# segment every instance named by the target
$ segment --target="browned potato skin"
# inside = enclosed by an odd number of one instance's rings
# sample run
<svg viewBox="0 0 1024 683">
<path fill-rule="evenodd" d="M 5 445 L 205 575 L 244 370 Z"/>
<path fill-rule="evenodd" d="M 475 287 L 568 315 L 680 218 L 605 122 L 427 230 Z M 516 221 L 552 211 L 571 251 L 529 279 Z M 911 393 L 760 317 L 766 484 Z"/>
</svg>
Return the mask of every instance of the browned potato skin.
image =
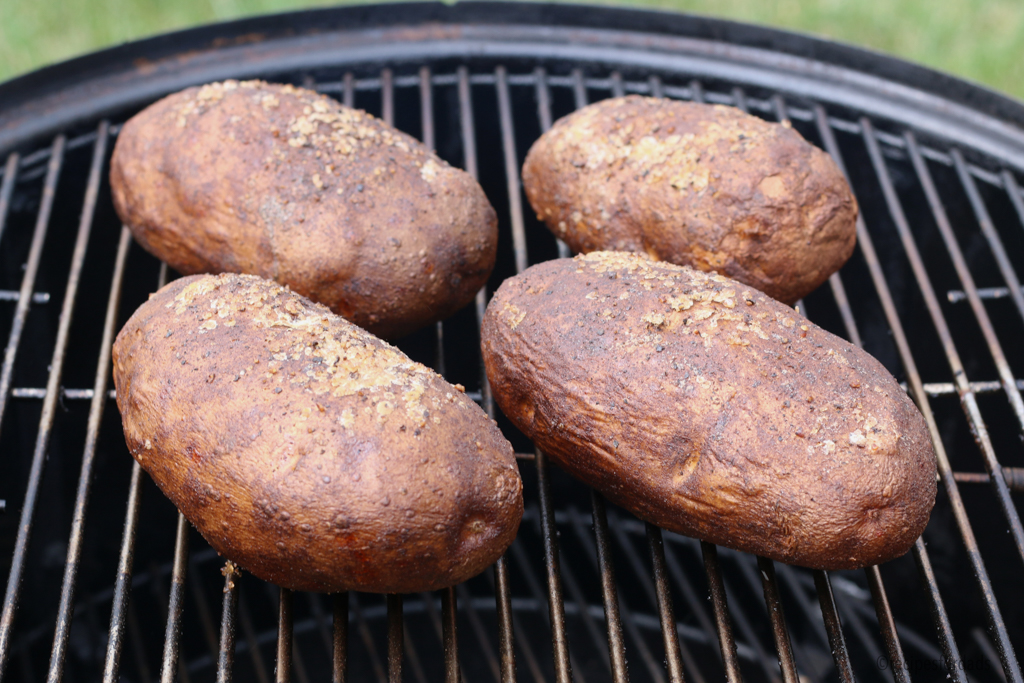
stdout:
<svg viewBox="0 0 1024 683">
<path fill-rule="evenodd" d="M 936 493 L 934 454 L 923 417 L 880 362 L 756 290 L 726 278 L 621 252 L 596 252 L 588 255 L 542 263 L 503 283 L 488 306 L 482 329 L 484 361 L 495 399 L 508 418 L 558 464 L 641 518 L 682 534 L 789 563 L 819 569 L 851 569 L 883 562 L 904 554 L 926 526 Z"/>
<path fill-rule="evenodd" d="M 576 252 L 611 250 L 642 252 L 657 259 L 717 272 L 754 287 L 789 305 L 813 291 L 846 262 L 855 247 L 857 203 L 844 177 L 829 156 L 807 142 L 788 125 L 769 123 L 731 107 L 631 96 L 600 101 L 563 118 L 533 145 L 523 167 L 524 188 L 538 217 Z"/>
<path fill-rule="evenodd" d="M 111 184 L 116 211 L 146 249 L 182 273 L 245 272 L 275 279 L 378 335 L 393 339 L 451 314 L 471 300 L 492 271 L 497 245 L 497 217 L 479 185 L 466 173 L 447 164 L 419 142 L 366 113 L 346 107 L 313 91 L 255 81 L 229 81 L 189 89 L 162 99 L 128 121 L 119 134 L 111 164 Z"/>
<path fill-rule="evenodd" d="M 479 407 L 441 377 L 375 337 L 275 283 L 245 274 L 185 277 L 166 286 L 136 311 L 118 335 L 113 350 L 114 378 L 128 449 L 163 491 L 218 552 L 263 579 L 291 589 L 330 592 L 349 590 L 395 593 L 432 590 L 463 582 L 496 561 L 515 537 L 523 510 L 521 482 L 511 445 Z"/>
</svg>

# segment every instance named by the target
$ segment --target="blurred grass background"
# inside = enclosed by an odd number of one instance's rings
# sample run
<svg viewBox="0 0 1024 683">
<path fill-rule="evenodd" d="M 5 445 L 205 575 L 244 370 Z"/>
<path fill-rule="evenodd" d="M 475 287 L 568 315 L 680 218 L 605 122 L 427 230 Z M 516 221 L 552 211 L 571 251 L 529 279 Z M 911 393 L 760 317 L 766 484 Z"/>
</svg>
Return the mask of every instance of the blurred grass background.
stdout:
<svg viewBox="0 0 1024 683">
<path fill-rule="evenodd" d="M 1024 100 L 1024 0 L 613 0 L 590 0 L 598 2 L 703 14 L 796 30 L 889 53 L 987 85 Z M 0 5 L 0 81 L 38 67 L 110 45 L 176 29 L 257 14 L 339 3 L 301 0 L 1 0 Z"/>
</svg>

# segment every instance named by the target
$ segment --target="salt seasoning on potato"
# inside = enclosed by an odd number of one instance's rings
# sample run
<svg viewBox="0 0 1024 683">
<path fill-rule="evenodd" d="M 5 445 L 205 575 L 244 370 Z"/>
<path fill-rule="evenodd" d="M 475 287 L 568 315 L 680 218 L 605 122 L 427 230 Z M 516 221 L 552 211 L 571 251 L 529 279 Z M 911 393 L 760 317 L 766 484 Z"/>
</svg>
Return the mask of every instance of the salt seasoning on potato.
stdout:
<svg viewBox="0 0 1024 683">
<path fill-rule="evenodd" d="M 522 486 L 512 448 L 491 419 L 457 387 L 384 342 L 282 286 L 252 275 L 184 277 L 164 287 L 134 313 L 117 337 L 113 351 L 114 380 L 128 449 L 160 488 L 218 552 L 260 578 L 291 589 L 330 592 L 352 590 L 393 593 L 426 591 L 461 583 L 495 562 L 515 537 L 523 511 Z"/>
<path fill-rule="evenodd" d="M 633 96 L 599 101 L 560 120 L 532 146 L 523 168 L 523 185 L 537 216 L 575 251 L 618 250 L 646 253 L 654 258 L 723 274 L 758 289 L 790 305 L 817 288 L 850 257 L 855 246 L 857 203 L 844 177 L 831 158 L 786 124 L 770 123 L 730 107 Z"/>
<path fill-rule="evenodd" d="M 366 113 L 309 90 L 257 81 L 227 81 L 188 89 L 162 99 L 126 122 L 119 134 L 111 162 L 111 187 L 116 211 L 142 246 L 183 274 L 243 272 L 275 279 L 379 336 L 395 338 L 450 315 L 471 300 L 493 270 L 497 241 L 497 216 L 477 182 L 466 173 L 447 164 L 418 141 Z"/>
<path fill-rule="evenodd" d="M 824 330 L 759 291 L 724 277 L 623 252 L 599 252 L 539 264 L 504 282 L 488 305 L 482 329 L 482 352 L 495 399 L 508 418 L 555 462 L 640 518 L 679 533 L 785 562 L 819 569 L 852 569 L 889 560 L 906 553 L 927 524 L 936 494 L 935 456 L 923 416 L 889 373 L 874 357 Z"/>
</svg>

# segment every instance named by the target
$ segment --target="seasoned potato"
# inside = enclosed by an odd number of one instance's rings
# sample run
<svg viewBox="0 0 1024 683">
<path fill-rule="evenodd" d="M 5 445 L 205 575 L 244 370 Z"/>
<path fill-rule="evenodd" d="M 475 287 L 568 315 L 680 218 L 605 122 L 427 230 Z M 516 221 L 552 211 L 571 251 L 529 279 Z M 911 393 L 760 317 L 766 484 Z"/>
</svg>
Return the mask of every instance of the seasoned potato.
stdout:
<svg viewBox="0 0 1024 683">
<path fill-rule="evenodd" d="M 128 121 L 119 134 L 111 164 L 111 185 L 116 211 L 145 248 L 183 274 L 241 272 L 271 277 L 374 333 L 391 339 L 448 316 L 472 299 L 493 269 L 497 240 L 496 215 L 478 184 L 466 173 L 448 165 L 416 140 L 365 113 L 308 90 L 254 81 L 230 81 L 188 89 L 160 100 Z"/>
<path fill-rule="evenodd" d="M 520 477 L 510 444 L 480 408 L 455 387 L 389 345 L 282 286 L 252 275 L 189 276 L 167 285 L 136 311 L 116 338 L 113 357 L 117 402 L 130 452 L 163 491 L 218 552 L 263 579 L 291 589 L 321 591 L 417 592 L 452 585 L 474 576 L 496 560 L 515 537 L 523 509 Z"/>
<path fill-rule="evenodd" d="M 786 124 L 772 124 L 730 107 L 631 96 L 597 102 L 562 119 L 532 146 L 522 171 L 525 189 L 538 218 L 575 251 L 616 250 L 643 252 L 658 259 L 720 273 L 754 287 L 787 304 L 792 304 L 819 286 L 849 258 L 855 246 L 857 205 L 846 180 L 828 155 L 808 143 Z"/>
<path fill-rule="evenodd" d="M 680 533 L 784 562 L 820 569 L 851 569 L 892 559 L 907 551 L 927 524 L 936 493 L 934 454 L 923 417 L 889 373 L 870 355 L 820 328 L 760 292 L 724 277 L 620 252 L 598 252 L 540 264 L 503 283 L 488 306 L 482 332 L 484 361 L 496 401 L 511 421 L 565 469 L 643 519 Z"/>
</svg>

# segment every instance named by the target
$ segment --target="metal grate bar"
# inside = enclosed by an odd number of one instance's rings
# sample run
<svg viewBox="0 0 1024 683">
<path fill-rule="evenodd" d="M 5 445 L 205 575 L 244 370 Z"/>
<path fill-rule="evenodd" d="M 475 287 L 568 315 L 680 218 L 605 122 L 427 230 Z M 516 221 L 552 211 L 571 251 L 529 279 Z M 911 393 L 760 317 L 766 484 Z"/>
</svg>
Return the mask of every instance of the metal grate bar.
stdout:
<svg viewBox="0 0 1024 683">
<path fill-rule="evenodd" d="M 111 620 L 103 674 L 103 683 L 116 683 L 119 678 L 120 659 L 125 627 L 125 617 L 130 593 L 135 536 L 137 525 L 140 499 L 141 469 L 137 462 L 133 462 L 128 495 L 126 516 L 116 578 L 113 591 L 111 611 Z M 124 227 L 122 234 L 128 230 Z"/>
<path fill-rule="evenodd" d="M 623 637 L 615 579 L 614 567 L 612 562 L 606 510 L 603 497 L 592 488 L 591 494 L 594 530 L 596 541 L 596 554 L 600 571 L 602 595 L 608 634 L 608 646 L 613 683 L 628 683 L 629 677 L 626 667 L 625 643 Z"/>
<path fill-rule="evenodd" d="M 538 114 L 541 132 L 542 134 L 547 132 L 553 126 L 553 119 L 551 111 L 551 99 L 550 88 L 546 71 L 543 67 L 537 67 L 535 71 L 535 75 L 536 97 L 538 105 Z"/>
<path fill-rule="evenodd" d="M 456 594 L 453 587 L 449 587 L 442 590 L 442 605 L 443 641 L 445 672 L 445 683 L 460 683 L 460 671 L 458 651 L 457 624 L 457 613 Z"/>
<path fill-rule="evenodd" d="M 505 66 L 498 66 L 495 71 L 500 124 L 505 165 L 505 171 L 512 226 L 513 245 L 517 274 L 523 272 L 528 266 L 528 259 L 521 197 L 518 161 L 513 127 L 510 96 Z"/>
<path fill-rule="evenodd" d="M 184 594 L 188 563 L 188 522 L 179 512 L 177 522 L 173 567 L 171 575 L 171 585 L 168 603 L 163 655 L 161 670 L 161 683 L 173 683 L 176 669 L 183 669 L 179 664 L 179 653 L 181 621 L 184 604 Z"/>
<path fill-rule="evenodd" d="M 958 385 L 958 391 L 974 437 L 982 452 L 984 462 L 991 475 L 996 497 L 1010 526 L 1011 532 L 1019 554 L 1024 560 L 1024 530 L 1012 500 L 984 422 L 974 396 L 970 391 L 965 372 L 926 270 L 912 235 L 876 140 L 872 134 L 871 122 L 864 118 L 862 125 L 865 131 L 864 138 L 891 215 L 896 226 L 932 320 L 943 346 L 951 370 Z"/>
<path fill-rule="evenodd" d="M 938 634 L 939 640 L 948 674 L 955 683 L 963 683 L 965 674 L 960 665 L 961 659 L 958 647 L 954 638 L 951 624 L 940 595 L 938 586 L 926 548 L 921 538 L 916 541 L 912 551 L 915 562 L 923 579 L 931 599 L 929 603 Z"/>
<path fill-rule="evenodd" d="M 569 651 L 565 628 L 565 617 L 563 601 L 555 523 L 547 470 L 547 457 L 539 448 L 536 452 L 535 464 L 538 476 L 542 530 L 547 577 L 549 613 L 551 621 L 556 683 L 572 683 L 572 670 L 569 658 Z"/>
<path fill-rule="evenodd" d="M 403 637 L 404 633 L 403 624 L 403 596 L 396 594 L 388 594 L 386 598 L 387 604 L 388 636 L 387 635 L 388 646 L 387 658 L 388 662 L 388 683 L 402 683 Z"/>
<path fill-rule="evenodd" d="M 779 657 L 779 665 L 784 683 L 799 683 L 799 679 L 792 650 L 790 635 L 786 625 L 781 598 L 778 587 L 778 583 L 773 562 L 767 558 L 757 557 L 757 562 L 762 580 L 762 587 L 768 612 L 770 619 L 777 652 Z"/>
<path fill-rule="evenodd" d="M 345 72 L 343 79 L 343 104 L 350 108 L 354 107 L 354 95 L 355 91 L 354 80 L 354 75 L 350 72 Z"/>
<path fill-rule="evenodd" d="M 572 77 L 571 85 L 574 97 L 575 108 L 580 109 L 587 105 L 588 101 L 588 97 L 586 91 L 586 87 L 581 69 L 576 68 L 572 70 L 571 78 Z"/>
<path fill-rule="evenodd" d="M 515 652 L 513 638 L 513 615 L 510 602 L 510 590 L 508 572 L 505 556 L 501 556 L 494 566 L 494 584 L 496 588 L 496 611 L 498 624 L 500 659 L 501 665 L 499 683 L 515 683 L 516 679 Z M 540 671 L 530 649 L 528 665 L 534 670 Z M 541 683 L 541 678 L 535 677 L 537 683 Z"/>
<path fill-rule="evenodd" d="M 349 622 L 348 595 L 347 591 L 332 595 L 332 619 L 333 641 L 332 664 L 332 683 L 346 683 L 347 677 L 348 649 L 348 628 Z"/>
<path fill-rule="evenodd" d="M 227 561 L 222 571 L 225 578 L 225 583 L 223 591 L 222 617 L 221 624 L 219 654 L 217 666 L 217 683 L 230 683 L 233 677 L 233 663 L 235 651 L 236 617 L 238 602 L 238 586 L 236 582 L 240 575 L 239 571 L 231 561 Z"/>
<path fill-rule="evenodd" d="M 457 594 L 453 597 L 460 599 L 463 605 L 464 612 L 470 623 L 470 631 L 476 635 L 477 643 L 487 662 L 492 675 L 496 683 L 501 683 L 500 665 L 491 645 L 485 635 L 486 630 L 473 604 L 473 600 L 464 583 L 452 588 Z M 422 593 L 423 603 L 434 626 L 435 633 L 443 648 L 445 644 L 445 627 L 443 623 L 443 615 L 439 615 L 431 593 Z M 455 662 L 460 680 L 468 680 L 456 653 Z M 449 661 L 446 656 L 445 663 L 447 680 Z M 453 618 L 457 624 L 457 609 Z"/>
<path fill-rule="evenodd" d="M 648 80 L 649 96 L 656 98 L 660 98 L 664 97 L 664 93 L 661 78 L 655 75 L 651 75 Z"/>
<path fill-rule="evenodd" d="M 17 175 L 20 157 L 17 153 L 13 153 L 8 156 L 4 169 L 3 182 L 0 186 L 0 238 L 2 238 L 6 225 L 6 220 L 10 207 L 10 203 Z"/>
<path fill-rule="evenodd" d="M 548 605 L 545 594 L 536 578 L 522 549 L 521 544 L 514 540 L 506 554 L 506 561 L 510 551 L 527 585 L 529 590 L 538 605 Z M 517 641 L 517 645 L 521 651 L 531 675 L 536 683 L 546 683 L 547 679 L 542 670 L 529 640 L 524 638 Z M 516 613 L 512 611 L 512 622 L 516 631 L 525 632 L 522 624 Z M 501 683 L 505 683 L 504 678 Z"/>
<path fill-rule="evenodd" d="M 150 564 L 148 575 L 149 580 L 148 586 L 158 606 L 158 620 L 162 620 L 166 623 L 170 614 L 169 609 L 168 598 L 160 582 L 165 568 L 154 560 Z M 190 677 L 183 661 L 178 663 L 177 671 L 180 677 L 180 683 L 190 683 Z M 169 669 L 171 673 L 169 680 L 173 681 L 174 665 Z M 173 567 L 173 563 L 168 567 L 169 575 Z M 167 653 L 167 644 L 165 643 L 163 652 Z M 161 668 L 166 663 L 161 659 Z"/>
<path fill-rule="evenodd" d="M 612 96 L 617 98 L 625 96 L 625 90 L 621 73 L 617 71 L 612 71 L 610 75 L 610 87 Z"/>
<path fill-rule="evenodd" d="M 856 324 L 845 288 L 839 272 L 837 272 L 829 277 L 829 284 L 842 319 L 850 342 L 859 348 L 863 348 L 863 342 Z"/>
<path fill-rule="evenodd" d="M 977 288 L 977 294 L 981 300 L 1006 298 L 1011 295 L 1009 288 L 1003 287 L 991 287 L 989 288 Z M 947 292 L 947 300 L 951 303 L 958 303 L 968 299 L 967 294 L 961 290 L 951 290 Z M 0 293 L 0 299 L 3 299 L 2 293 Z M 1024 292 L 1024 287 L 1021 291 Z"/>
<path fill-rule="evenodd" d="M 689 88 L 690 99 L 696 103 L 704 103 L 705 99 L 704 90 L 701 84 L 698 80 L 695 79 L 690 81 Z"/>
<path fill-rule="evenodd" d="M 287 683 L 291 680 L 292 658 L 293 623 L 293 591 L 280 587 L 278 605 L 278 627 L 277 648 L 275 670 L 275 683 Z"/>
<path fill-rule="evenodd" d="M 281 593 L 285 590 L 264 581 L 263 585 L 272 604 L 279 614 L 279 622 L 274 639 L 277 647 L 281 649 L 282 645 L 288 649 L 288 659 L 289 665 L 283 674 L 290 681 L 293 672 L 298 683 L 310 683 L 298 645 L 294 639 L 294 595 L 289 595 L 289 601 L 285 629 L 280 628 Z M 239 602 L 244 604 L 245 596 L 240 594 Z M 278 658 L 275 655 L 275 666 Z M 281 671 L 279 666 L 276 671 Z"/>
<path fill-rule="evenodd" d="M 86 437 L 69 542 L 48 677 L 49 681 L 59 681 L 63 671 L 72 616 L 75 590 L 85 528 L 86 511 L 92 482 L 92 472 L 103 412 L 106 405 L 105 394 L 110 375 L 111 347 L 118 313 L 124 269 L 131 238 L 130 233 L 122 228 L 117 249 L 94 384 L 94 397 L 90 406 Z M 94 211 L 106 148 L 106 122 L 102 122 L 98 136 L 86 197 L 86 205 L 83 209 L 83 221 L 87 213 L 91 223 Z"/>
<path fill-rule="evenodd" d="M 889 669 L 893 673 L 896 683 L 910 683 L 910 678 L 908 668 L 898 636 L 894 619 L 890 608 L 879 568 L 875 565 L 864 569 L 866 574 L 881 632 L 886 644 Z"/>
<path fill-rule="evenodd" d="M 50 148 L 50 158 L 44 182 L 43 192 L 17 301 L 0 374 L 0 426 L 4 418 L 12 379 L 14 363 L 19 349 L 21 337 L 30 307 L 31 299 L 42 253 L 48 230 L 56 189 L 64 159 L 65 139 L 64 135 L 57 135 Z M 0 618 L 0 677 L 5 669 L 6 653 L 9 636 L 9 628 L 6 624 L 6 619 Z M 6 224 L 8 204 L 0 218 Z"/>
<path fill-rule="evenodd" d="M 20 292 L 12 290 L 0 290 L 0 301 L 8 301 L 17 302 L 20 298 Z M 32 303 L 41 304 L 50 302 L 50 294 L 45 292 L 37 292 L 32 295 Z M 0 224 L 0 229 L 2 229 L 2 224 Z"/>
<path fill-rule="evenodd" d="M 857 222 L 858 243 L 867 264 L 911 387 L 911 392 L 928 425 L 936 455 L 937 467 L 984 599 L 987 614 L 1002 643 L 1009 645 L 1008 635 L 994 595 L 990 581 L 960 495 L 932 412 L 890 292 L 864 221 L 860 216 Z M 845 166 L 823 108 L 819 105 L 817 109 L 817 126 L 827 150 L 846 176 Z M 932 574 L 924 577 L 929 586 L 933 615 L 945 615 L 945 610 Z M 948 620 L 935 618 L 936 628 L 940 630 L 940 639 L 946 653 L 948 643 L 955 643 Z M 954 675 L 960 659 L 947 660 L 949 675 Z M 927 560 L 922 543 L 919 554 Z"/>
<path fill-rule="evenodd" d="M 742 681 L 735 641 L 732 635 L 728 612 L 724 583 L 718 558 L 716 545 L 701 541 L 701 548 L 706 575 L 708 580 L 710 597 L 715 617 L 726 678 L 729 683 L 738 683 Z"/>
<path fill-rule="evenodd" d="M 854 683 L 855 679 L 853 673 L 840 620 L 828 574 L 822 570 L 815 570 L 813 573 L 827 633 L 834 660 L 842 683 Z"/>
<path fill-rule="evenodd" d="M 664 545 L 661 529 L 654 525 L 646 523 L 647 538 L 653 567 L 653 574 L 657 595 L 657 604 L 661 627 L 667 669 L 670 683 L 685 683 L 680 652 L 680 643 L 677 631 L 666 565 Z"/>
<path fill-rule="evenodd" d="M 989 244 L 991 250 L 1017 309 L 1024 320 L 1024 292 L 1019 279 L 1011 263 L 973 178 L 967 167 L 959 149 L 954 148 L 951 153 L 955 168 L 966 192 L 980 228 Z"/>
<path fill-rule="evenodd" d="M 382 103 L 382 118 L 387 125 L 394 126 L 394 94 L 392 70 L 388 67 L 381 70 L 380 86 Z"/>
<path fill-rule="evenodd" d="M 429 66 L 422 66 L 419 72 L 419 78 L 421 105 L 421 117 L 422 139 L 425 146 L 432 150 L 435 150 L 434 119 L 432 89 L 430 71 Z"/>
</svg>

